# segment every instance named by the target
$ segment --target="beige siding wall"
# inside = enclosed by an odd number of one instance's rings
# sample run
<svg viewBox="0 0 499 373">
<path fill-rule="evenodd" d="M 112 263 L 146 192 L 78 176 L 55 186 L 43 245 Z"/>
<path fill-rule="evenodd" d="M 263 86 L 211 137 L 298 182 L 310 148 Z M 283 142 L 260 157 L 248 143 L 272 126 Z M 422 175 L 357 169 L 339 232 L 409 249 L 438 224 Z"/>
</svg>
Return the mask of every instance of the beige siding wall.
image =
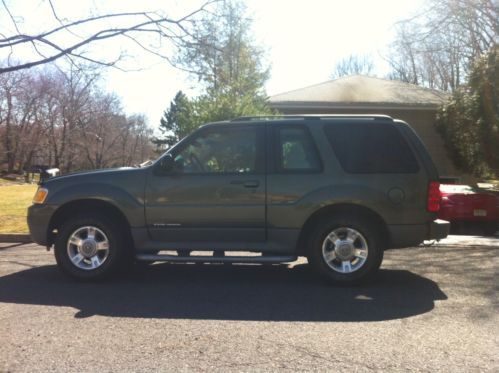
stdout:
<svg viewBox="0 0 499 373">
<path fill-rule="evenodd" d="M 294 109 L 280 110 L 283 114 L 384 114 L 392 116 L 394 118 L 403 120 L 410 124 L 418 134 L 424 143 L 431 155 L 438 169 L 441 176 L 462 177 L 464 175 L 456 169 L 453 163 L 447 153 L 442 139 L 436 130 L 435 125 L 435 111 L 431 110 L 377 110 L 347 109 L 349 110 L 331 108 L 327 110 L 305 110 L 301 109 L 295 110 Z"/>
</svg>

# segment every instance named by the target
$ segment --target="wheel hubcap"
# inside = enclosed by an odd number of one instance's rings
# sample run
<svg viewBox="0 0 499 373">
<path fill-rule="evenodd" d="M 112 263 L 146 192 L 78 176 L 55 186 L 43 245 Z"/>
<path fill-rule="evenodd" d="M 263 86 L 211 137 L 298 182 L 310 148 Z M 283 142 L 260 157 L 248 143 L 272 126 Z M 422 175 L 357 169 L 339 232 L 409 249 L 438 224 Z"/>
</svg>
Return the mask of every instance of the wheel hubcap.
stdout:
<svg viewBox="0 0 499 373">
<path fill-rule="evenodd" d="M 334 249 L 337 257 L 341 260 L 348 260 L 352 259 L 354 252 L 354 247 L 352 243 L 350 242 L 340 241 L 337 247 Z"/>
<path fill-rule="evenodd" d="M 327 265 L 336 272 L 345 273 L 350 273 L 359 270 L 366 262 L 368 254 L 368 247 L 367 242 L 363 235 L 358 231 L 352 228 L 345 227 L 335 229 L 327 235 L 323 242 L 322 249 L 323 258 Z"/>
<path fill-rule="evenodd" d="M 87 258 L 91 258 L 93 256 L 97 253 L 97 246 L 95 240 L 85 239 L 79 251 L 83 256 Z"/>
<path fill-rule="evenodd" d="M 106 260 L 109 254 L 109 240 L 103 231 L 96 227 L 92 226 L 86 226 L 78 229 L 70 235 L 67 244 L 67 251 L 70 261 L 78 268 L 86 270 L 92 270 L 101 266 Z"/>
</svg>

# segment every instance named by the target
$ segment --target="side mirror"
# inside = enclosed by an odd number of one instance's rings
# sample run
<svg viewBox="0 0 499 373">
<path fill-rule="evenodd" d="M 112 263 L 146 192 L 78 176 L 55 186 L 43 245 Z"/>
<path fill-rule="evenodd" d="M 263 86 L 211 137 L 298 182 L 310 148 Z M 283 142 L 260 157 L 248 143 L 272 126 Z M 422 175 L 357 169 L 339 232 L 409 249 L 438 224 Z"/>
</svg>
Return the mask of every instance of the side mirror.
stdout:
<svg viewBox="0 0 499 373">
<path fill-rule="evenodd" d="M 175 162 L 171 154 L 166 154 L 160 161 L 158 165 L 157 170 L 159 174 L 167 174 L 171 172 L 174 168 Z"/>
</svg>

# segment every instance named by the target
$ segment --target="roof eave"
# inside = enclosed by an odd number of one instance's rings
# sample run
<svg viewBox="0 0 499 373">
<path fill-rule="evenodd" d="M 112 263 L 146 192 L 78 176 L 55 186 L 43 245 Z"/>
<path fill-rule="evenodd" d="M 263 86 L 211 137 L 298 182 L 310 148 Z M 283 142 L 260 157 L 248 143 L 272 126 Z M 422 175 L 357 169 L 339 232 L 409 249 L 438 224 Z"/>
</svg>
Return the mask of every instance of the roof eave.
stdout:
<svg viewBox="0 0 499 373">
<path fill-rule="evenodd" d="M 293 109 L 297 110 L 304 109 L 309 109 L 319 110 L 326 109 L 350 109 L 369 110 L 373 109 L 380 110 L 427 110 L 436 111 L 440 105 L 435 103 L 422 103 L 418 104 L 396 103 L 344 103 L 322 102 L 310 102 L 288 101 L 269 101 L 269 106 L 275 109 Z"/>
</svg>

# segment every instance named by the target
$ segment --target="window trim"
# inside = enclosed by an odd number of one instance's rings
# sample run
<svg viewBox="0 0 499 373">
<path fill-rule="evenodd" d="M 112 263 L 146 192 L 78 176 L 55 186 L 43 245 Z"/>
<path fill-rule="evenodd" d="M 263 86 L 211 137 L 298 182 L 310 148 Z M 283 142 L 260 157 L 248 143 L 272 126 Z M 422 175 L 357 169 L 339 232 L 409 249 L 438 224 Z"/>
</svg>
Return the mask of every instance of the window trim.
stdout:
<svg viewBox="0 0 499 373">
<path fill-rule="evenodd" d="M 199 137 L 211 132 L 225 132 L 233 130 L 239 130 L 250 129 L 255 131 L 256 137 L 256 150 L 255 170 L 252 172 L 195 172 L 185 173 L 174 170 L 170 173 L 163 176 L 207 176 L 231 176 L 242 175 L 240 176 L 251 175 L 256 176 L 261 175 L 265 175 L 265 171 L 266 167 L 265 162 L 265 153 L 266 149 L 265 144 L 265 133 L 263 127 L 256 125 L 239 125 L 235 126 L 223 125 L 218 125 L 201 128 L 190 135 L 180 144 L 173 149 L 172 152 L 167 152 L 174 158 L 191 144 Z"/>
<path fill-rule="evenodd" d="M 273 125 L 270 130 L 271 138 L 269 149 L 270 161 L 269 173 L 278 174 L 319 174 L 324 172 L 324 164 L 318 146 L 309 129 L 305 124 L 297 124 L 285 123 L 281 124 Z M 303 131 L 305 136 L 310 142 L 314 151 L 315 151 L 319 165 L 317 168 L 289 169 L 284 169 L 282 166 L 282 154 L 280 140 L 280 131 L 284 129 L 299 129 Z"/>
</svg>

